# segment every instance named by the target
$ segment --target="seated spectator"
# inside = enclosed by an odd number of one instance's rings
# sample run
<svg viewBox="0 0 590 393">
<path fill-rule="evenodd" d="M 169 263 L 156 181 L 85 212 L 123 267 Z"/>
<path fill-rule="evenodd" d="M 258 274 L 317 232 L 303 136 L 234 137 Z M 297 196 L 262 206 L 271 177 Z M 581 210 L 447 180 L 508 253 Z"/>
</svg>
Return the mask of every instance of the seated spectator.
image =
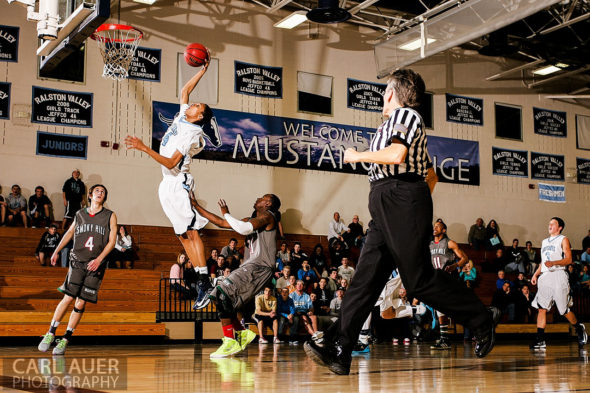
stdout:
<svg viewBox="0 0 590 393">
<path fill-rule="evenodd" d="M 41 266 L 46 266 L 58 245 L 61 238 L 60 234 L 57 231 L 57 225 L 51 224 L 48 230 L 43 234 L 35 251 L 35 257 L 39 262 Z"/>
<path fill-rule="evenodd" d="M 170 283 L 171 289 L 178 293 L 179 293 L 181 299 L 191 299 L 196 297 L 196 293 L 185 280 L 184 277 L 185 270 L 189 270 L 192 265 L 188 260 L 187 255 L 183 252 L 178 254 L 176 263 L 171 266 L 170 273 Z"/>
<path fill-rule="evenodd" d="M 525 262 L 526 268 L 526 272 L 524 273 L 531 275 L 536 271 L 538 265 L 537 262 L 537 257 L 536 252 L 532 247 L 532 242 L 530 241 L 525 242 L 526 247 L 524 253 L 526 261 Z"/>
<path fill-rule="evenodd" d="M 477 218 L 475 224 L 471 226 L 469 232 L 468 237 L 468 241 L 470 245 L 473 249 L 478 250 L 486 247 L 487 235 L 486 228 L 482 218 Z"/>
<path fill-rule="evenodd" d="M 587 236 L 584 237 L 582 241 L 582 249 L 584 250 L 588 250 L 590 247 L 590 230 L 588 230 L 588 232 Z"/>
<path fill-rule="evenodd" d="M 276 282 L 276 286 L 277 292 L 280 292 L 284 288 L 288 288 L 290 284 L 289 281 L 290 281 L 291 271 L 291 267 L 287 265 L 283 267 L 282 271 L 282 275 L 278 279 Z"/>
<path fill-rule="evenodd" d="M 334 318 L 332 319 L 334 320 L 339 317 L 343 297 L 344 293 L 341 289 L 338 289 L 335 294 L 335 298 L 331 300 L 330 305 L 330 313 L 329 315 Z"/>
<path fill-rule="evenodd" d="M 7 204 L 4 197 L 0 194 L 0 226 L 4 225 L 5 223 L 7 208 Z M 0 187 L 0 193 L 1 191 L 1 185 Z"/>
<path fill-rule="evenodd" d="M 339 212 L 334 212 L 333 217 L 329 224 L 328 235 L 328 243 L 331 248 L 336 240 L 343 241 L 345 240 L 342 236 L 346 231 L 345 225 L 341 221 Z"/>
<path fill-rule="evenodd" d="M 572 293 L 576 293 L 580 291 L 581 287 L 579 280 L 580 278 L 579 273 L 576 269 L 576 268 L 575 264 L 569 264 L 566 269 L 566 271 L 568 275 L 568 280 L 571 294 Z"/>
<path fill-rule="evenodd" d="M 289 265 L 290 263 L 290 251 L 286 242 L 282 242 L 280 246 L 280 248 L 277 252 L 276 257 L 278 265 L 277 266 L 278 270 L 281 271 L 284 265 Z"/>
<path fill-rule="evenodd" d="M 497 274 L 498 274 L 498 278 L 496 282 L 496 286 L 497 290 L 501 290 L 504 284 L 505 283 L 509 283 L 510 286 L 514 285 L 509 281 L 509 280 L 505 278 L 505 272 L 504 270 L 500 270 Z"/>
<path fill-rule="evenodd" d="M 29 208 L 29 212 L 31 219 L 31 224 L 33 228 L 40 227 L 48 227 L 50 223 L 51 211 L 52 204 L 48 197 L 44 194 L 44 188 L 41 186 L 36 186 L 34 194 L 30 196 L 28 204 Z"/>
<path fill-rule="evenodd" d="M 228 256 L 232 256 L 239 261 L 241 259 L 241 255 L 240 254 L 237 247 L 238 243 L 237 239 L 233 238 L 231 238 L 228 245 L 224 246 L 222 249 L 220 254 L 224 256 L 227 260 Z"/>
<path fill-rule="evenodd" d="M 218 249 L 217 248 L 213 248 L 210 253 L 210 257 L 208 258 L 206 262 L 207 270 L 211 274 L 212 269 L 216 270 L 217 266 L 217 260 L 219 253 Z"/>
<path fill-rule="evenodd" d="M 474 263 L 470 260 L 469 260 L 460 273 L 460 277 L 465 283 L 467 287 L 472 288 L 475 286 L 475 281 L 477 277 L 477 271 L 473 264 Z"/>
<path fill-rule="evenodd" d="M 582 270 L 580 273 L 580 277 L 579 281 L 582 288 L 588 290 L 590 287 L 590 281 L 589 266 L 587 265 L 583 265 Z"/>
<path fill-rule="evenodd" d="M 297 274 L 297 273 L 301 267 L 303 260 L 308 260 L 308 255 L 303 251 L 299 242 L 295 242 L 293 248 L 290 255 L 290 259 L 291 271 Z"/>
<path fill-rule="evenodd" d="M 306 292 L 308 292 L 314 288 L 314 284 L 318 281 L 318 277 L 314 271 L 311 268 L 308 261 L 305 259 L 302 263 L 302 268 L 298 272 L 298 280 L 304 281 L 304 287 Z"/>
<path fill-rule="evenodd" d="M 314 308 L 316 315 L 320 316 L 324 316 L 329 314 L 330 310 L 330 303 L 333 298 L 333 293 L 329 289 L 327 283 L 329 278 L 322 277 L 319 282 L 318 286 L 313 292 L 317 297 L 316 304 L 314 304 Z"/>
<path fill-rule="evenodd" d="M 512 290 L 509 282 L 504 282 L 501 288 L 497 290 L 494 294 L 492 301 L 492 306 L 496 307 L 501 311 L 503 315 L 508 315 L 508 322 L 514 322 L 515 320 L 516 305 L 517 301 L 515 294 Z"/>
<path fill-rule="evenodd" d="M 297 280 L 295 276 L 294 275 L 290 275 L 292 276 L 289 276 L 289 284 L 287 288 L 288 288 L 290 294 L 296 291 L 296 282 Z"/>
<path fill-rule="evenodd" d="M 495 220 L 491 219 L 486 228 L 487 246 L 486 244 L 488 250 L 494 250 L 499 249 L 503 247 L 503 242 L 500 236 L 499 231 L 499 227 Z"/>
<path fill-rule="evenodd" d="M 398 333 L 394 336 L 393 340 L 393 344 L 396 345 L 402 342 L 406 345 L 411 345 L 411 331 L 410 324 L 412 320 L 412 313 L 408 313 L 410 314 L 404 317 L 399 316 L 395 321 L 399 328 Z M 401 305 L 405 307 L 405 309 L 411 309 L 411 304 L 408 299 L 406 290 L 402 286 L 399 290 L 399 301 Z"/>
<path fill-rule="evenodd" d="M 263 294 L 255 297 L 255 311 L 254 318 L 257 322 L 259 334 L 259 343 L 264 344 L 269 342 L 264 337 L 264 325 L 273 329 L 273 343 L 277 344 L 281 342 L 278 336 L 277 304 L 277 299 L 272 295 L 273 289 L 269 286 L 265 286 Z"/>
<path fill-rule="evenodd" d="M 26 216 L 27 208 L 27 202 L 24 196 L 21 195 L 21 189 L 19 185 L 16 184 L 11 187 L 12 192 L 13 193 L 9 194 L 6 200 L 7 206 L 7 224 L 11 226 L 17 225 L 17 220 L 21 219 L 20 220 L 23 224 L 26 229 L 28 227 L 27 214 Z"/>
<path fill-rule="evenodd" d="M 483 271 L 486 272 L 491 272 L 496 273 L 500 270 L 504 270 L 504 268 L 506 264 L 506 260 L 504 256 L 504 253 L 502 248 L 500 248 L 496 250 L 496 254 L 495 258 L 491 261 L 486 261 L 483 265 Z"/>
<path fill-rule="evenodd" d="M 313 252 L 309 258 L 309 262 L 311 267 L 315 272 L 318 277 L 327 276 L 327 270 L 329 267 L 327 259 L 324 254 L 323 250 L 323 246 L 321 244 L 317 244 L 314 248 Z"/>
<path fill-rule="evenodd" d="M 341 278 L 339 282 L 339 285 L 337 289 L 338 290 L 342 291 L 343 295 L 345 293 L 348 288 L 349 284 L 347 279 L 345 278 Z"/>
<path fill-rule="evenodd" d="M 518 239 L 513 239 L 513 243 L 510 249 L 506 252 L 508 261 L 505 267 L 505 271 L 510 273 L 511 272 L 520 272 L 525 273 L 525 268 L 524 257 L 521 251 L 518 247 L 519 241 Z"/>
<path fill-rule="evenodd" d="M 580 260 L 580 261 L 585 264 L 590 264 L 590 247 L 586 249 L 585 250 L 581 255 Z"/>
<path fill-rule="evenodd" d="M 220 277 L 216 277 L 217 283 L 219 283 L 226 279 L 231 273 L 232 271 L 229 267 L 225 267 L 225 268 L 223 271 L 223 275 Z"/>
<path fill-rule="evenodd" d="M 293 324 L 295 311 L 295 307 L 294 303 L 289 294 L 288 288 L 283 288 L 280 293 L 281 294 L 277 301 L 278 328 L 278 335 L 284 334 L 284 328 L 288 326 L 290 328 Z M 295 337 L 291 338 L 291 342 L 292 341 Z"/>
<path fill-rule="evenodd" d="M 230 267 L 232 271 L 237 269 L 240 267 L 241 263 L 242 260 L 234 255 L 231 254 L 226 257 L 225 258 L 225 262 L 226 266 Z"/>
<path fill-rule="evenodd" d="M 514 289 L 517 290 L 522 290 L 523 287 L 529 285 L 530 281 L 527 279 L 526 278 L 524 273 L 520 272 L 517 277 L 517 278 L 514 283 Z"/>
<path fill-rule="evenodd" d="M 112 263 L 113 266 L 121 268 L 126 268 L 130 269 L 132 267 L 133 255 L 133 242 L 131 237 L 128 233 L 124 225 L 120 225 L 116 240 L 115 247 L 110 253 L 108 258 Z"/>
<path fill-rule="evenodd" d="M 302 280 L 298 280 L 296 284 L 296 291 L 290 294 L 290 296 L 293 301 L 295 308 L 295 312 L 293 325 L 291 328 L 291 332 L 290 336 L 294 338 L 297 333 L 299 324 L 301 320 L 309 334 L 312 335 L 317 331 L 317 318 L 313 311 L 313 305 L 310 296 L 304 292 L 304 284 Z"/>
<path fill-rule="evenodd" d="M 517 321 L 522 321 L 520 322 L 527 323 L 532 322 L 536 320 L 535 315 L 536 309 L 531 305 L 534 295 L 530 293 L 530 289 L 528 285 L 523 285 L 521 289 L 517 295 Z"/>
<path fill-rule="evenodd" d="M 217 258 L 217 264 L 211 268 L 210 273 L 210 277 L 213 278 L 217 278 L 223 276 L 224 271 L 226 267 L 232 268 L 226 264 L 226 259 L 224 256 L 220 254 Z"/>
<path fill-rule="evenodd" d="M 348 257 L 349 253 L 349 249 L 347 248 L 345 243 L 340 241 L 336 241 L 330 250 L 330 254 L 331 266 L 337 267 L 341 265 L 341 262 L 344 257 Z"/>
<path fill-rule="evenodd" d="M 337 290 L 339 285 L 339 281 L 338 272 L 336 268 L 331 268 L 329 272 L 329 274 L 327 286 L 329 290 L 333 293 Z"/>
<path fill-rule="evenodd" d="M 352 279 L 355 273 L 355 269 L 350 266 L 350 262 L 348 258 L 344 257 L 341 261 L 341 265 L 338 268 L 338 275 L 342 278 L 346 279 L 348 283 L 349 282 L 353 280 Z"/>
<path fill-rule="evenodd" d="M 343 240 L 347 245 L 349 249 L 354 246 L 359 247 L 362 245 L 362 241 L 364 234 L 363 226 L 359 223 L 359 219 L 358 215 L 354 215 L 351 222 L 348 226 L 346 232 L 342 234 Z"/>
</svg>

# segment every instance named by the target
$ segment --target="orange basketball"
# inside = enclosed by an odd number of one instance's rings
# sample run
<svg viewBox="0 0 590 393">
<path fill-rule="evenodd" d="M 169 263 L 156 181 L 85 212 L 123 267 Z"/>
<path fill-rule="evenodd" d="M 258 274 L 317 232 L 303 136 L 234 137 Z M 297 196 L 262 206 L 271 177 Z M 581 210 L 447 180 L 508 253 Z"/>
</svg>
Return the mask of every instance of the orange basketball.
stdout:
<svg viewBox="0 0 590 393">
<path fill-rule="evenodd" d="M 209 58 L 209 54 L 206 47 L 201 44 L 197 43 L 191 43 L 185 48 L 184 55 L 185 60 L 188 65 L 194 67 L 198 67 L 203 65 Z"/>
</svg>

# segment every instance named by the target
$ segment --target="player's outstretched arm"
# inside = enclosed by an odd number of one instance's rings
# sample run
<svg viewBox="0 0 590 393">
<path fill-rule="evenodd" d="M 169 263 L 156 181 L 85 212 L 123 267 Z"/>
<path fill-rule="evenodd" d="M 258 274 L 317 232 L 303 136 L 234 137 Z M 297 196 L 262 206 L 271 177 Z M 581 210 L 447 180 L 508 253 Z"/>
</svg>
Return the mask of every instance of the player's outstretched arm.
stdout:
<svg viewBox="0 0 590 393">
<path fill-rule="evenodd" d="M 446 271 L 449 272 L 454 270 L 457 268 L 461 268 L 468 262 L 468 258 L 464 251 L 461 249 L 455 241 L 449 240 L 448 245 L 448 246 L 454 253 L 459 260 L 451 265 L 447 266 Z"/>
<path fill-rule="evenodd" d="M 76 225 L 76 220 L 75 217 L 72 223 L 69 228 L 63 236 L 61 240 L 51 257 L 51 263 L 54 267 L 56 265 L 59 254 L 62 249 L 69 243 L 73 236 Z"/>
<path fill-rule="evenodd" d="M 162 165 L 169 169 L 171 169 L 178 165 L 183 157 L 182 153 L 180 153 L 177 149 L 174 153 L 170 158 L 165 157 L 156 152 L 152 149 L 147 146 L 141 139 L 134 136 L 127 136 L 125 139 L 125 144 L 127 149 L 134 149 L 146 153 L 157 162 Z"/>
<path fill-rule="evenodd" d="M 113 212 L 110 219 L 110 228 L 109 241 L 103 250 L 96 259 L 92 260 L 87 266 L 87 270 L 92 271 L 97 270 L 111 251 L 113 250 L 116 243 L 117 229 L 117 219 L 115 213 Z"/>
<path fill-rule="evenodd" d="M 207 70 L 210 60 L 209 54 L 206 61 L 201 68 L 183 87 L 181 91 L 181 95 L 180 104 L 188 104 L 189 100 L 189 96 L 201 79 Z"/>
</svg>

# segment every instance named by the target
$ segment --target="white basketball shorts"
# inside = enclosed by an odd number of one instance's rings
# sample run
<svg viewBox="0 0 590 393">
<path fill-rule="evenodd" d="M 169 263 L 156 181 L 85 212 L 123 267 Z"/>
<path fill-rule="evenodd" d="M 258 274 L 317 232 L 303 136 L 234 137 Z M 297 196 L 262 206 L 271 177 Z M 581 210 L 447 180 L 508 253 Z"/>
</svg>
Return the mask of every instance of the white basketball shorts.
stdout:
<svg viewBox="0 0 590 393">
<path fill-rule="evenodd" d="M 181 235 L 190 230 L 198 230 L 204 227 L 208 223 L 207 219 L 198 214 L 191 204 L 189 194 L 193 188 L 194 180 L 191 174 L 182 173 L 177 176 L 165 176 L 160 184 L 158 192 L 161 205 L 166 215 L 172 224 L 177 235 Z"/>
<path fill-rule="evenodd" d="M 538 291 L 531 305 L 537 309 L 541 308 L 547 310 L 551 309 L 552 305 L 555 304 L 560 314 L 563 315 L 569 312 L 570 308 L 573 304 L 572 298 L 569 294 L 570 290 L 567 272 L 563 270 L 544 272 L 538 279 Z"/>
</svg>

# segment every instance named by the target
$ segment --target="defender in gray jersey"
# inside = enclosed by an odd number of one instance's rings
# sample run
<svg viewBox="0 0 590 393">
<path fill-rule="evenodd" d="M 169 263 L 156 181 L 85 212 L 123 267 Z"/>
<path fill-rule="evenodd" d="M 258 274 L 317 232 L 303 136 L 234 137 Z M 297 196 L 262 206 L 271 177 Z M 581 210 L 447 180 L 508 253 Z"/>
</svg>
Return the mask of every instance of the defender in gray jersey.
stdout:
<svg viewBox="0 0 590 393">
<path fill-rule="evenodd" d="M 584 324 L 579 323 L 575 315 L 569 308 L 573 305 L 571 297 L 568 276 L 565 270 L 566 266 L 572 263 L 572 255 L 569 239 L 561 233 L 565 225 L 564 221 L 558 217 L 553 217 L 549 223 L 548 230 L 550 236 L 542 241 L 541 255 L 542 260 L 531 280 L 531 285 L 536 285 L 538 280 L 538 291 L 531 305 L 538 309 L 537 324 L 537 335 L 535 340 L 529 347 L 534 350 L 546 350 L 546 345 L 544 335 L 544 331 L 546 324 L 546 313 L 555 304 L 560 314 L 565 316 L 575 329 L 578 337 L 578 342 L 580 349 L 588 342 Z"/>
<path fill-rule="evenodd" d="M 51 257 L 51 264 L 55 265 L 61 250 L 73 239 L 73 247 L 70 253 L 70 267 L 64 283 L 57 289 L 65 295 L 56 308 L 49 330 L 44 336 L 38 348 L 42 353 L 49 349 L 55 338 L 56 330 L 68 307 L 75 298 L 74 308 L 70 316 L 66 332 L 53 351 L 53 355 L 62 355 L 65 351 L 68 343 L 84 312 L 86 302 L 96 303 L 98 293 L 107 265 L 106 258 L 115 246 L 117 230 L 117 221 L 115 213 L 103 207 L 109 191 L 103 185 L 97 184 L 90 188 L 89 193 L 90 207 L 84 209 L 77 212 L 73 223 L 65 234 Z"/>
<path fill-rule="evenodd" d="M 277 213 L 281 203 L 278 197 L 273 194 L 267 194 L 256 200 L 254 207 L 256 214 L 252 217 L 239 220 L 231 216 L 225 201 L 220 200 L 219 204 L 223 218 L 216 215 L 199 206 L 195 200 L 191 201 L 199 213 L 212 223 L 223 228 L 230 228 L 241 234 L 246 236 L 246 247 L 244 261 L 240 267 L 234 271 L 211 292 L 210 296 L 215 302 L 222 325 L 224 334 L 222 346 L 210 355 L 211 359 L 230 356 L 243 350 L 256 336 L 253 332 L 243 327 L 237 318 L 237 313 L 244 305 L 255 297 L 272 278 L 275 266 L 276 242 L 278 226 Z"/>
<path fill-rule="evenodd" d="M 447 228 L 446 224 L 441 219 L 434 224 L 433 231 L 433 239 L 430 243 L 430 247 L 431 260 L 434 268 L 451 273 L 464 266 L 468 261 L 468 257 L 460 248 L 457 243 L 448 238 L 446 234 Z M 441 312 L 437 310 L 436 313 L 439 323 L 440 338 L 429 348 L 437 350 L 447 350 L 451 349 L 450 342 L 448 338 L 448 318 Z"/>
</svg>

